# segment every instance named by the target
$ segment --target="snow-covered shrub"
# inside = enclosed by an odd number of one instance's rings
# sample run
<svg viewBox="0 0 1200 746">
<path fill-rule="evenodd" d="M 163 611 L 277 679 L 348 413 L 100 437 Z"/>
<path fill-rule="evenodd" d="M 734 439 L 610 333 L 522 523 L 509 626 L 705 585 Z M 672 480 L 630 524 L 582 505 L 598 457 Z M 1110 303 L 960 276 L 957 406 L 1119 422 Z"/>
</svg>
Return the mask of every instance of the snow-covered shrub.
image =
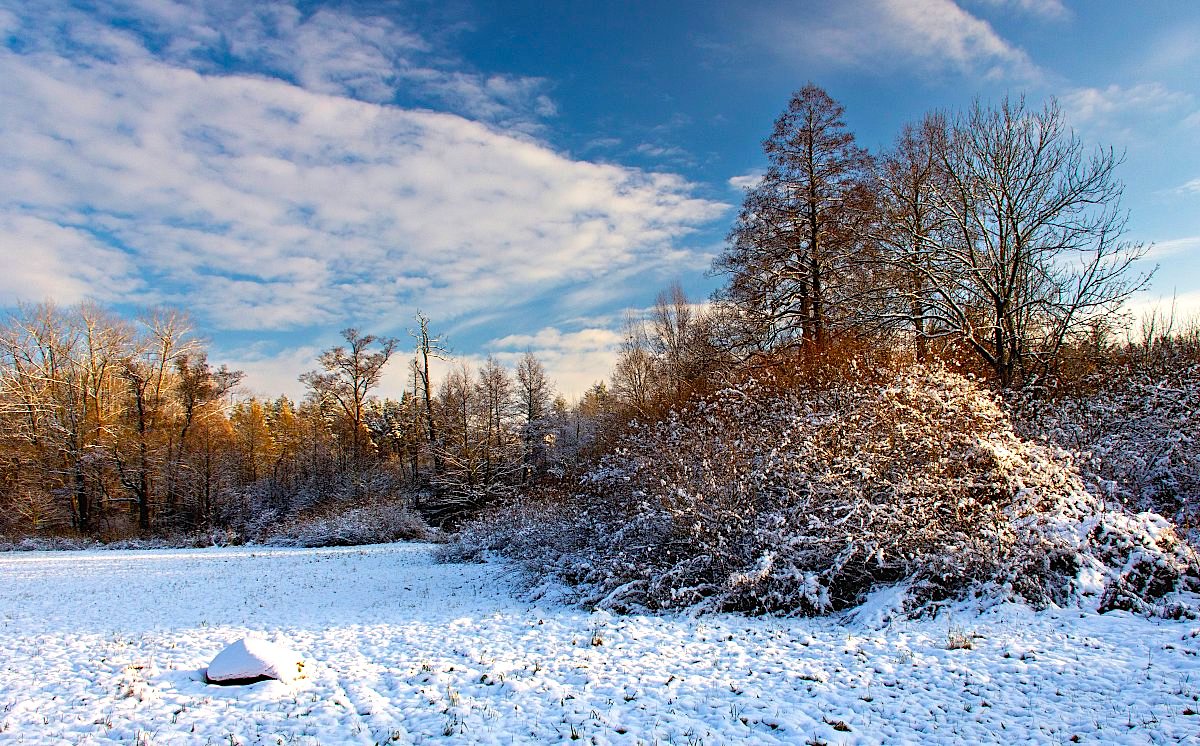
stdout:
<svg viewBox="0 0 1200 746">
<path fill-rule="evenodd" d="M 278 546 L 316 547 L 323 546 L 351 546 L 408 540 L 429 541 L 436 538 L 436 534 L 415 511 L 400 503 L 378 503 L 366 505 L 345 506 L 327 510 L 317 515 L 297 516 L 279 525 L 272 525 L 267 533 L 258 538 L 262 543 Z"/>
<path fill-rule="evenodd" d="M 94 548 L 100 545 L 95 541 L 73 537 L 50 536 L 52 537 L 22 537 L 0 538 L 0 551 L 51 551 L 78 550 Z"/>
<path fill-rule="evenodd" d="M 1126 607 L 1158 596 L 1197 574 L 1196 558 L 1161 517 L 1115 512 L 1087 491 L 1064 451 L 1023 440 L 1015 434 L 1004 404 L 985 388 L 962 376 L 940 371 L 867 372 L 851 370 L 843 381 L 813 389 L 752 380 L 699 401 L 656 424 L 632 427 L 622 446 L 605 456 L 583 480 L 573 498 L 501 516 L 474 545 L 498 549 L 527 563 L 534 572 L 554 574 L 581 589 L 585 602 L 612 609 L 677 608 L 816 614 L 852 606 L 877 584 L 908 582 L 918 602 L 950 597 L 984 586 L 1037 603 L 1062 602 L 1077 594 L 1094 594 L 1095 603 Z"/>
<path fill-rule="evenodd" d="M 517 546 L 527 550 L 518 557 L 539 575 L 555 576 L 559 558 L 588 551 L 594 539 L 574 530 L 586 517 L 576 512 L 581 500 L 546 486 L 533 495 L 520 493 L 503 505 L 490 508 L 459 528 L 435 553 L 437 561 L 450 563 L 483 562 L 488 553 L 515 554 Z"/>
<path fill-rule="evenodd" d="M 9 539 L 0 538 L 0 551 L 66 551 L 104 549 L 109 550 L 156 550 L 185 547 L 201 548 L 211 546 L 224 546 L 242 543 L 238 534 L 222 529 L 214 529 L 208 532 L 190 533 L 180 533 L 163 536 L 154 536 L 146 538 L 130 537 L 103 542 L 94 538 L 66 537 L 29 537 Z"/>
<path fill-rule="evenodd" d="M 1022 433 L 1049 441 L 1078 454 L 1078 466 L 1092 491 L 1124 501 L 1137 510 L 1152 510 L 1171 517 L 1196 542 L 1200 542 L 1200 352 L 1188 346 L 1174 347 L 1163 344 L 1153 349 L 1136 348 L 1125 352 L 1123 362 L 1093 375 L 1069 392 L 1033 392 L 1016 401 L 1017 419 Z"/>
</svg>

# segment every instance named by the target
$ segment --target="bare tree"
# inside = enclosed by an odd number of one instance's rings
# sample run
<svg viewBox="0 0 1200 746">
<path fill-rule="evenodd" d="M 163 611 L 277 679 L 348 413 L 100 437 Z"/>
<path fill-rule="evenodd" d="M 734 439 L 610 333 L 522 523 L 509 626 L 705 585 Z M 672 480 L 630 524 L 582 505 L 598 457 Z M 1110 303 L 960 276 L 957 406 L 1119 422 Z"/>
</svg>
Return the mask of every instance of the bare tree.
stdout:
<svg viewBox="0 0 1200 746">
<path fill-rule="evenodd" d="M 509 372 L 490 356 L 478 372 L 476 384 L 476 399 L 483 425 L 484 462 L 482 480 L 482 488 L 487 498 L 503 493 L 512 483 L 521 466 L 520 442 L 513 429 L 517 403 L 512 379 Z"/>
<path fill-rule="evenodd" d="M 378 385 L 384 368 L 396 348 L 397 340 L 369 335 L 360 335 L 357 329 L 347 328 L 341 332 L 348 346 L 335 346 L 323 352 L 318 359 L 325 372 L 311 371 L 300 376 L 300 380 L 308 385 L 317 398 L 334 402 L 345 416 L 350 433 L 351 448 L 350 453 L 353 463 L 359 464 L 365 444 L 370 441 L 363 425 L 366 402 L 371 391 Z M 377 342 L 379 347 L 374 352 L 369 348 Z"/>
<path fill-rule="evenodd" d="M 67 498 L 74 527 L 82 534 L 96 533 L 109 518 L 109 505 L 131 503 L 139 531 L 148 531 L 164 473 L 169 484 L 173 482 L 177 459 L 173 440 L 179 416 L 194 416 L 195 410 L 180 412 L 176 395 L 180 383 L 177 363 L 197 348 L 181 312 L 161 308 L 143 314 L 137 330 L 90 302 L 64 311 L 49 305 L 20 309 L 3 332 L 0 362 L 7 386 L 3 393 L 6 436 L 30 462 L 24 473 L 39 472 L 41 485 L 29 488 L 29 494 L 47 490 Z"/>
<path fill-rule="evenodd" d="M 244 377 L 244 372 L 230 370 L 224 365 L 215 371 L 209 366 L 205 353 L 182 354 L 175 360 L 176 384 L 174 391 L 178 412 L 177 419 L 177 440 L 171 454 L 167 477 L 166 507 L 169 512 L 177 509 L 181 472 L 187 453 L 188 437 L 197 421 L 223 415 L 222 409 L 218 406 L 223 399 Z"/>
<path fill-rule="evenodd" d="M 480 411 L 477 388 L 472 385 L 471 374 L 465 365 L 460 364 L 449 371 L 440 385 L 436 403 L 436 409 L 441 437 L 434 449 L 442 468 L 433 475 L 433 481 L 440 494 L 437 509 L 445 517 L 477 504 L 484 493 L 485 444 L 484 419 Z"/>
<path fill-rule="evenodd" d="M 155 309 L 144 314 L 140 321 L 144 333 L 137 342 L 138 349 L 121 360 L 120 375 L 127 385 L 130 402 L 127 412 L 127 427 L 134 452 L 131 456 L 116 449 L 115 459 L 122 484 L 135 504 L 139 531 L 148 532 L 151 526 L 152 503 L 155 499 L 154 480 L 169 457 L 171 449 L 169 442 L 163 443 L 164 426 L 170 419 L 172 375 L 176 361 L 196 350 L 199 344 L 190 337 L 190 325 L 183 313 L 169 309 Z"/>
<path fill-rule="evenodd" d="M 414 382 L 415 396 L 422 404 L 428 446 L 432 454 L 434 477 L 442 471 L 442 465 L 438 447 L 439 441 L 434 405 L 434 396 L 431 381 L 430 360 L 443 358 L 447 350 L 441 338 L 431 334 L 429 326 L 429 318 L 418 310 L 416 317 L 418 324 L 417 328 L 409 332 L 416 342 L 416 353 L 411 365 Z"/>
<path fill-rule="evenodd" d="M 84 460 L 90 432 L 85 388 L 79 378 L 80 369 L 75 365 L 80 347 L 78 329 L 71 316 L 50 303 L 36 306 L 23 306 L 11 315 L 0 342 L 0 357 L 5 371 L 3 382 L 6 450 L 15 461 L 14 470 L 18 477 L 14 486 L 30 495 L 30 504 L 39 506 L 31 514 L 40 525 L 53 525 L 50 495 L 60 486 L 70 497 L 70 520 L 77 532 L 88 533 L 93 529 L 93 508 L 84 474 Z"/>
<path fill-rule="evenodd" d="M 843 121 L 844 108 L 819 87 L 810 84 L 794 94 L 763 147 L 771 165 L 761 183 L 747 193 L 740 216 L 729 237 L 729 246 L 717 261 L 716 268 L 732 277 L 722 297 L 742 310 L 767 347 L 778 347 L 808 342 L 821 347 L 844 301 L 846 282 L 861 266 L 856 257 L 862 238 L 859 222 L 869 213 L 870 191 L 866 188 L 869 159 Z"/>
<path fill-rule="evenodd" d="M 242 482 L 252 485 L 268 474 L 276 460 L 280 450 L 273 435 L 266 409 L 257 398 L 239 402 L 233 407 L 230 418 L 234 442 L 237 448 Z"/>
<path fill-rule="evenodd" d="M 899 325 L 910 333 L 915 343 L 916 359 L 923 363 L 926 359 L 929 339 L 945 331 L 927 312 L 933 291 L 924 266 L 930 249 L 947 228 L 946 214 L 936 207 L 947 186 L 943 160 L 947 145 L 947 125 L 944 115 L 928 114 L 919 124 L 906 124 L 892 149 L 875 161 L 875 180 L 880 218 L 875 224 L 874 236 L 883 250 L 879 254 L 882 269 L 880 281 L 864 315 L 864 321 L 881 320 L 887 326 Z"/>
<path fill-rule="evenodd" d="M 640 415 L 647 415 L 658 393 L 659 365 L 652 348 L 645 320 L 632 313 L 627 313 L 624 320 L 624 336 L 612 374 L 613 394 L 618 401 Z"/>
<path fill-rule="evenodd" d="M 660 371 L 671 391 L 671 395 L 676 398 L 684 394 L 698 374 L 697 356 L 699 319 L 680 283 L 676 280 L 658 294 L 650 314 L 650 336 L 652 346 L 660 361 Z"/>
<path fill-rule="evenodd" d="M 926 235 L 915 223 L 906 227 L 910 239 L 890 260 L 915 281 L 918 290 L 904 292 L 911 305 L 900 313 L 925 337 L 950 335 L 978 353 L 1004 387 L 1051 370 L 1065 341 L 1118 312 L 1121 303 L 1150 278 L 1130 274 L 1131 265 L 1145 253 L 1145 246 L 1124 240 L 1126 215 L 1119 205 L 1124 186 L 1114 175 L 1120 160 L 1111 148 L 1089 152 L 1064 121 L 1058 105 L 1052 101 L 1039 111 L 1027 110 L 1023 100 L 1006 99 L 992 108 L 978 102 L 955 119 L 944 142 L 930 141 L 938 157 L 940 174 L 929 204 L 933 211 Z"/>
<path fill-rule="evenodd" d="M 544 438 L 548 431 L 548 423 L 554 391 L 543 365 L 531 351 L 527 351 L 518 362 L 516 370 L 516 393 L 518 401 L 518 415 L 521 421 L 521 436 L 523 445 L 521 483 L 527 484 L 532 473 L 544 460 Z"/>
</svg>

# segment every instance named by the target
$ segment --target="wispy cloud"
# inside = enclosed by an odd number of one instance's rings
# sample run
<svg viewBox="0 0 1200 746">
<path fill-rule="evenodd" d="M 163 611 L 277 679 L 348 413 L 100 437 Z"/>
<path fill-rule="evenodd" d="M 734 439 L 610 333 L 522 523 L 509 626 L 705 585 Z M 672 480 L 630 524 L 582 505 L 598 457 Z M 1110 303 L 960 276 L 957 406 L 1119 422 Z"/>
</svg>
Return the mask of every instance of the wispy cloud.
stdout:
<svg viewBox="0 0 1200 746">
<path fill-rule="evenodd" d="M 539 120 L 557 113 L 546 81 L 540 78 L 474 72 L 390 16 L 372 13 L 368 5 L 352 12 L 353 5 L 304 11 L 295 0 L 269 0 L 251 3 L 195 0 L 113 0 L 84 9 L 67 2 L 42 2 L 0 20 L 26 53 L 39 52 L 76 60 L 89 58 L 110 63 L 151 60 L 212 75 L 245 74 L 278 78 L 310 91 L 377 103 L 416 102 L 515 129 L 537 130 Z"/>
<path fill-rule="evenodd" d="M 1174 190 L 1178 193 L 1187 194 L 1200 194 L 1200 176 L 1181 185 Z"/>
<path fill-rule="evenodd" d="M 1200 23 L 1181 17 L 1172 16 L 1167 24 L 1150 38 L 1142 41 L 1139 45 L 1142 57 L 1136 61 L 1136 68 L 1148 77 L 1165 78 L 1190 77 L 1186 70 L 1192 70 L 1200 60 Z"/>
<path fill-rule="evenodd" d="M 269 352 L 253 347 L 241 349 L 217 349 L 213 351 L 219 355 L 222 362 L 228 364 L 232 369 L 244 371 L 246 383 L 241 387 L 243 394 L 268 399 L 284 395 L 297 402 L 304 397 L 306 390 L 298 377 L 301 373 L 317 368 L 317 359 L 321 350 L 316 346 L 302 345 L 279 351 Z M 389 373 L 397 373 L 401 376 L 400 384 L 387 391 L 386 395 L 397 396 L 404 391 L 402 361 L 389 363 Z"/>
<path fill-rule="evenodd" d="M 1008 11 L 1016 11 L 1033 16 L 1051 20 L 1062 20 L 1070 17 L 1071 13 L 1066 7 L 1061 0 L 973 0 L 974 4 L 981 5 Z"/>
<path fill-rule="evenodd" d="M 686 150 L 678 146 L 653 143 L 641 143 L 634 149 L 637 154 L 662 162 L 685 166 L 695 165 L 696 161 L 695 157 Z"/>
<path fill-rule="evenodd" d="M 1063 96 L 1063 100 L 1075 119 L 1086 121 L 1097 121 L 1128 113 L 1166 112 L 1188 104 L 1193 100 L 1191 94 L 1171 90 L 1159 83 L 1151 82 L 1128 86 L 1113 84 L 1103 88 L 1088 87 L 1071 90 Z"/>
<path fill-rule="evenodd" d="M 589 152 L 597 150 L 608 150 L 620 146 L 623 142 L 620 138 L 612 137 L 598 137 L 590 140 L 583 144 L 581 148 L 582 152 Z"/>
<path fill-rule="evenodd" d="M 84 294 L 187 305 L 218 329 L 294 329 L 355 319 L 374 328 L 396 323 L 418 305 L 445 321 L 563 296 L 578 286 L 668 262 L 692 267 L 702 255 L 686 246 L 690 232 L 724 213 L 728 206 L 695 196 L 693 186 L 679 176 L 569 159 L 527 135 L 502 133 L 496 122 L 554 113 L 538 81 L 416 67 L 409 58 L 426 52 L 423 41 L 395 27 L 325 10 L 306 17 L 285 3 L 255 5 L 218 34 L 210 9 L 165 2 L 120 10 L 137 16 L 137 29 L 65 10 L 19 18 L 21 45 L 0 48 L 0 160 L 7 176 L 0 183 L 0 253 L 38 257 L 0 283 L 0 303 L 43 294 L 69 300 Z M 452 113 L 389 104 L 414 90 L 456 100 Z M 222 71 L 205 61 L 220 50 L 244 62 L 242 72 Z"/>
<path fill-rule="evenodd" d="M 1189 236 L 1180 238 L 1156 242 L 1151 245 L 1144 259 L 1157 260 L 1186 253 L 1200 252 L 1200 236 Z M 1200 191 L 1199 184 L 1196 191 Z"/>
<path fill-rule="evenodd" d="M 620 335 L 608 328 L 587 328 L 574 332 L 565 333 L 554 327 L 546 327 L 532 334 L 521 334 L 509 335 L 495 340 L 486 345 L 491 349 L 502 350 L 506 349 L 520 351 L 527 349 L 570 351 L 601 350 L 612 349 L 622 341 Z"/>
<path fill-rule="evenodd" d="M 20 299 L 32 302 L 47 300 L 70 304 L 89 298 L 111 302 L 142 288 L 142 283 L 130 258 L 120 251 L 105 245 L 87 231 L 32 216 L 0 212 L 0 264 L 5 268 L 0 274 L 0 298 Z"/>
<path fill-rule="evenodd" d="M 762 12 L 754 29 L 755 37 L 786 58 L 853 66 L 892 65 L 901 59 L 928 72 L 948 72 L 992 78 L 1030 80 L 1040 77 L 1041 73 L 1025 52 L 1001 37 L 988 22 L 969 12 L 952 0 L 849 0 L 831 7 L 830 12 L 822 15 L 787 12 L 776 6 Z"/>
<path fill-rule="evenodd" d="M 1072 124 L 1119 136 L 1124 139 L 1145 140 L 1148 133 L 1188 124 L 1189 119 L 1200 116 L 1195 107 L 1195 98 L 1191 93 L 1175 90 L 1156 81 L 1128 86 L 1113 84 L 1102 88 L 1096 87 L 1077 88 L 1067 91 L 1060 99 Z M 1162 123 L 1160 127 L 1146 127 L 1146 122 L 1152 119 Z"/>
<path fill-rule="evenodd" d="M 512 335 L 497 339 L 486 346 L 501 363 L 512 365 L 527 351 L 533 352 L 545 365 L 550 376 L 555 380 L 558 390 L 569 398 L 578 398 L 592 385 L 607 376 L 615 363 L 622 338 L 621 334 L 610 328 L 590 327 L 571 332 L 564 332 L 555 327 L 546 327 L 532 334 Z"/>
</svg>

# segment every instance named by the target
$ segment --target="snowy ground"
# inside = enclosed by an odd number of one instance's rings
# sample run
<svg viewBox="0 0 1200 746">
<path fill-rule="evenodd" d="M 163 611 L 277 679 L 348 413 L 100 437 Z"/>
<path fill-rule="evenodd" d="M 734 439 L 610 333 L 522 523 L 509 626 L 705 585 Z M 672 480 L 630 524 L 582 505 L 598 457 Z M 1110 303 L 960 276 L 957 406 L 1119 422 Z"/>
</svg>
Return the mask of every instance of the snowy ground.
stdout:
<svg viewBox="0 0 1200 746">
<path fill-rule="evenodd" d="M 342 744 L 454 742 L 751 743 L 1196 742 L 1200 737 L 1200 624 L 1064 611 L 1033 613 L 1015 606 L 875 629 L 860 621 L 618 616 L 519 601 L 502 569 L 493 565 L 435 565 L 426 545 L 397 545 L 331 550 L 228 549 L 128 552 L 11 553 L 0 556 L 0 743 Z M 204 685 L 202 668 L 225 644 L 249 632 L 286 644 L 308 657 L 307 676 L 289 685 L 274 682 L 227 688 Z M 972 640 L 972 649 L 948 649 L 949 640 Z"/>
</svg>

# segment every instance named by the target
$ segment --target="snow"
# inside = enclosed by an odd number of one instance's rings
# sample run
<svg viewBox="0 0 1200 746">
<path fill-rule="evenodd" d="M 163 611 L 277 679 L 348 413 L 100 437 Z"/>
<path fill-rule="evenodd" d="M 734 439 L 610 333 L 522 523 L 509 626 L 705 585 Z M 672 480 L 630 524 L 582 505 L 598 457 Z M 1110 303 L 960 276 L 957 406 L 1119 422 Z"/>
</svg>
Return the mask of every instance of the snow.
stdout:
<svg viewBox="0 0 1200 746">
<path fill-rule="evenodd" d="M 0 742 L 23 744 L 342 744 L 458 742 L 717 743 L 922 743 L 1007 742 L 1178 743 L 1200 738 L 1200 623 L 1065 608 L 1038 612 L 1012 604 L 979 611 L 960 606 L 929 620 L 895 620 L 895 593 L 877 595 L 858 617 L 799 619 L 667 615 L 622 617 L 531 599 L 503 564 L 435 565 L 429 545 L 387 545 L 336 549 L 218 549 L 163 551 L 30 552 L 0 555 Z M 303 678 L 237 687 L 206 686 L 203 667 L 228 641 L 247 637 L 288 642 L 306 661 Z"/>
<path fill-rule="evenodd" d="M 284 646 L 255 637 L 250 637 L 237 640 L 226 647 L 213 659 L 206 669 L 206 677 L 211 682 L 232 682 L 263 677 L 289 682 L 302 673 L 304 664 L 302 656 Z"/>
</svg>

